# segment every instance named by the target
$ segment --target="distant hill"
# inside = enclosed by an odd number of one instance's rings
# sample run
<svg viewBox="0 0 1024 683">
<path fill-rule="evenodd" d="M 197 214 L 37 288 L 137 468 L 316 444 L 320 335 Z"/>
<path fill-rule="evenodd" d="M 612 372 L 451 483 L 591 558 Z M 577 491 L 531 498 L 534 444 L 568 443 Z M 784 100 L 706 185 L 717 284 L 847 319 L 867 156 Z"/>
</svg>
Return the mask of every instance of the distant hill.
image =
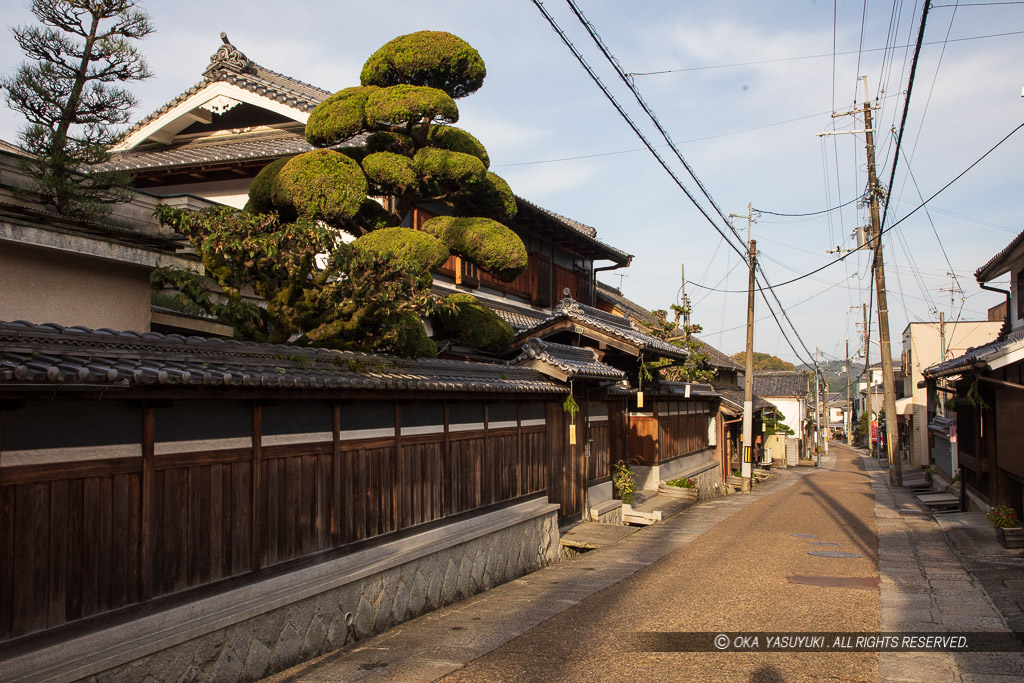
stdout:
<svg viewBox="0 0 1024 683">
<path fill-rule="evenodd" d="M 790 371 L 798 369 L 794 365 L 770 354 L 765 353 L 753 352 L 753 369 L 756 371 L 783 371 L 788 370 Z M 742 365 L 745 365 L 746 356 L 746 352 L 738 352 L 730 357 Z"/>
<path fill-rule="evenodd" d="M 820 363 L 823 375 L 827 376 L 830 386 L 833 391 L 840 387 L 845 387 L 846 383 L 845 364 L 844 360 L 833 360 Z M 863 363 L 850 363 L 851 382 L 855 385 L 864 368 Z M 801 364 L 797 369 L 807 370 L 813 372 L 814 368 L 805 364 Z"/>
</svg>

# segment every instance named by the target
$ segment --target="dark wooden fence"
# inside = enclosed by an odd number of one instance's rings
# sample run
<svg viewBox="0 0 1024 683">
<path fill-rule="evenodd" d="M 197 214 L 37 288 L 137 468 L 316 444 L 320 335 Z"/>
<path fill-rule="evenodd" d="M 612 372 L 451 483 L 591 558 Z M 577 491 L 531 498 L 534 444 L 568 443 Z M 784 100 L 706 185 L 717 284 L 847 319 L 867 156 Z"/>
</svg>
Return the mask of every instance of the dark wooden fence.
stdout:
<svg viewBox="0 0 1024 683">
<path fill-rule="evenodd" d="M 182 400 L 152 405 L 108 401 L 29 401 L 21 409 L 0 411 L 0 640 L 7 640 L 126 606 L 411 529 L 433 522 L 542 493 L 561 506 L 562 516 L 579 515 L 582 458 L 568 448 L 566 418 L 558 401 L 279 401 Z M 101 457 L 106 450 L 123 457 Z"/>
<path fill-rule="evenodd" d="M 702 401 L 671 401 L 655 400 L 650 414 L 631 414 L 630 419 L 629 452 L 631 462 L 646 466 L 653 466 L 677 457 L 700 451 L 709 447 L 708 429 L 711 416 L 709 403 Z"/>
</svg>

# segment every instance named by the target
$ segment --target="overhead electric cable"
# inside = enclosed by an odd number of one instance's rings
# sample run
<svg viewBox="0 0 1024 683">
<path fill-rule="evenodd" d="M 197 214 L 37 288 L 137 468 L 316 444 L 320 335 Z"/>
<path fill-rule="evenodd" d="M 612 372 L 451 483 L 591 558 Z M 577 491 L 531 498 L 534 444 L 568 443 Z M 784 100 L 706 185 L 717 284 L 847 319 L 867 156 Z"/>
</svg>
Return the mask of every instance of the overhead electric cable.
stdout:
<svg viewBox="0 0 1024 683">
<path fill-rule="evenodd" d="M 885 234 L 904 222 L 970 171 L 1016 133 L 1024 127 L 1024 123 L 1021 123 L 975 161 L 949 181 L 929 197 L 924 200 L 908 213 L 890 226 L 882 229 L 880 234 Z M 847 258 L 852 254 L 870 248 L 870 244 L 866 244 L 856 248 L 822 266 L 800 276 L 772 286 L 773 289 L 788 285 L 811 276 Z M 717 292 L 730 293 L 744 293 L 748 290 L 712 290 Z M 703 289 L 710 289 L 710 288 L 688 280 L 687 282 Z"/>
<path fill-rule="evenodd" d="M 673 69 L 645 72 L 631 72 L 626 75 L 633 77 L 638 76 L 647 76 L 715 69 L 738 67 L 780 62 L 832 57 L 833 53 L 820 54 L 744 62 Z M 1010 36 L 1024 34 L 1024 30 L 951 39 L 947 42 L 961 42 Z M 834 55 L 843 56 L 911 47 L 909 44 L 890 47 L 872 48 L 862 50 L 838 52 Z M 932 41 L 924 44 L 929 45 L 940 44 L 944 41 Z"/>
<path fill-rule="evenodd" d="M 917 42 L 912 60 L 901 120 L 898 133 L 888 187 L 888 191 L 885 194 L 885 199 L 880 226 L 884 230 L 889 204 L 889 200 L 892 191 L 903 135 L 905 129 L 914 82 L 921 48 L 923 41 L 929 8 L 929 2 L 925 1 L 923 6 Z"/>
<path fill-rule="evenodd" d="M 837 205 L 828 209 L 818 211 L 803 213 L 784 213 L 776 212 L 755 208 L 754 211 L 758 213 L 786 217 L 801 217 L 825 214 L 847 206 L 855 202 L 860 201 L 866 198 L 866 194 L 863 194 L 842 204 Z"/>
<path fill-rule="evenodd" d="M 687 162 L 680 151 L 658 119 L 654 112 L 641 95 L 633 82 L 626 74 L 618 61 L 612 54 L 601 38 L 593 24 L 586 18 L 573 0 L 565 0 L 568 5 L 577 18 L 621 80 L 631 92 L 636 100 L 695 183 L 722 220 L 732 231 L 741 244 L 745 244 L 742 236 L 738 233 Z"/>
<path fill-rule="evenodd" d="M 674 172 L 667 164 L 654 147 L 621 106 L 597 75 L 586 60 L 547 11 L 540 0 L 533 0 L 535 5 L 584 69 L 631 128 L 691 202 L 736 253 L 746 260 L 746 255 L 743 250 L 732 241 L 697 201 Z"/>
</svg>

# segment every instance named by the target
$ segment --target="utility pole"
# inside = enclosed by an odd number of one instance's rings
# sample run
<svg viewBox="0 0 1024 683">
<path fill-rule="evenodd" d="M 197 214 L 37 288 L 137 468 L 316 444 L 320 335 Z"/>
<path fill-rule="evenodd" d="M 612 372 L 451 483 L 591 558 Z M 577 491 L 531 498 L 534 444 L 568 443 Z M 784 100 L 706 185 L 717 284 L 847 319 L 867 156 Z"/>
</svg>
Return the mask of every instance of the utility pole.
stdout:
<svg viewBox="0 0 1024 683">
<path fill-rule="evenodd" d="M 685 275 L 685 264 L 681 264 L 681 305 L 683 309 L 683 318 L 684 330 L 688 330 L 690 325 L 690 301 L 686 294 L 685 286 L 686 282 Z"/>
<path fill-rule="evenodd" d="M 895 391 L 890 339 L 881 230 L 879 214 L 878 198 L 882 191 L 878 184 L 875 167 L 875 154 L 872 123 L 872 109 L 868 94 L 866 77 L 861 77 L 864 79 L 865 95 L 864 107 L 866 147 L 868 161 L 871 237 L 874 241 L 874 268 L 876 293 L 878 304 L 878 318 L 881 360 L 883 376 L 884 405 L 886 417 L 886 443 L 887 455 L 890 465 L 890 483 L 895 486 L 902 486 L 902 464 L 899 456 L 898 441 L 897 418 L 895 404 Z"/>
<path fill-rule="evenodd" d="M 847 338 L 846 343 L 846 375 L 847 385 L 846 390 L 847 402 L 845 426 L 848 445 L 853 445 L 853 426 L 852 413 L 851 390 L 850 364 L 849 349 L 849 341 Z"/>
<path fill-rule="evenodd" d="M 753 450 L 753 412 L 752 408 L 753 388 L 753 351 L 754 297 L 756 257 L 756 242 L 749 239 L 748 253 L 749 269 L 747 315 L 745 375 L 744 396 L 743 431 L 743 448 L 741 470 L 743 492 L 749 492 L 751 488 Z"/>
<path fill-rule="evenodd" d="M 815 399 L 815 441 L 816 467 L 820 467 L 821 447 L 820 412 L 820 398 L 819 381 L 820 373 L 816 358 L 815 358 L 815 381 L 814 385 Z"/>
<path fill-rule="evenodd" d="M 878 183 L 875 166 L 875 152 L 872 122 L 872 106 L 869 98 L 866 75 L 859 78 L 864 81 L 865 97 L 863 108 L 840 114 L 833 113 L 833 117 L 863 113 L 865 126 L 863 130 L 840 131 L 843 133 L 864 133 L 867 159 L 870 226 L 868 230 L 868 243 L 873 245 L 874 260 L 873 267 L 878 307 L 879 341 L 883 379 L 884 409 L 886 416 L 886 443 L 887 455 L 890 465 L 890 482 L 896 486 L 902 486 L 902 468 L 899 456 L 897 422 L 895 407 L 895 391 L 891 352 L 882 242 L 878 200 L 882 190 Z M 870 371 L 868 377 L 868 397 L 871 398 Z M 837 134 L 841 132 L 825 132 L 818 135 Z"/>
<path fill-rule="evenodd" d="M 742 492 L 750 492 L 751 488 L 753 453 L 753 411 L 752 407 L 753 389 L 753 337 L 754 315 L 754 298 L 756 263 L 756 241 L 751 239 L 751 228 L 754 221 L 752 203 L 748 203 L 748 215 L 729 214 L 731 218 L 743 218 L 747 219 L 748 245 L 748 262 L 749 268 L 748 289 L 744 398 L 743 429 L 743 447 L 741 464 Z"/>
</svg>

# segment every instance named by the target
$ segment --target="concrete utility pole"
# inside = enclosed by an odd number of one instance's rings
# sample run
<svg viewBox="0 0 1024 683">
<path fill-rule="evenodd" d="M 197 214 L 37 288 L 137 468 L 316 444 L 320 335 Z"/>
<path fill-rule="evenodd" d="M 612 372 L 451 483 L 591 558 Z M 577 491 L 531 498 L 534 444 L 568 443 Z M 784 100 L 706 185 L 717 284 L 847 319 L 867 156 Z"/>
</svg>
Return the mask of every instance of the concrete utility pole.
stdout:
<svg viewBox="0 0 1024 683">
<path fill-rule="evenodd" d="M 853 445 L 853 424 L 852 413 L 851 390 L 850 362 L 849 351 L 849 341 L 847 338 L 846 343 L 846 375 L 847 385 L 846 389 L 847 403 L 847 408 L 845 412 L 845 426 L 848 445 Z"/>
<path fill-rule="evenodd" d="M 753 346 L 754 300 L 756 262 L 756 241 L 751 240 L 751 228 L 754 221 L 752 203 L 748 203 L 748 215 L 729 214 L 731 218 L 743 218 L 747 219 L 748 245 L 748 263 L 749 267 L 745 373 L 743 427 L 743 447 L 741 463 L 742 491 L 749 492 L 751 488 L 753 453 L 753 411 L 752 407 L 753 389 Z"/>
<path fill-rule="evenodd" d="M 816 467 L 820 467 L 821 447 L 820 408 L 820 392 L 819 385 L 820 369 L 818 365 L 817 358 L 815 357 L 814 387 L 815 399 L 815 443 Z"/>
<path fill-rule="evenodd" d="M 755 271 L 756 263 L 756 242 L 749 239 L 748 253 L 749 269 L 747 315 L 744 399 L 743 430 L 743 448 L 741 469 L 742 483 L 742 491 L 749 492 L 751 487 L 753 448 L 753 412 L 752 408 L 753 388 L 753 342 L 754 308 Z"/>
</svg>

